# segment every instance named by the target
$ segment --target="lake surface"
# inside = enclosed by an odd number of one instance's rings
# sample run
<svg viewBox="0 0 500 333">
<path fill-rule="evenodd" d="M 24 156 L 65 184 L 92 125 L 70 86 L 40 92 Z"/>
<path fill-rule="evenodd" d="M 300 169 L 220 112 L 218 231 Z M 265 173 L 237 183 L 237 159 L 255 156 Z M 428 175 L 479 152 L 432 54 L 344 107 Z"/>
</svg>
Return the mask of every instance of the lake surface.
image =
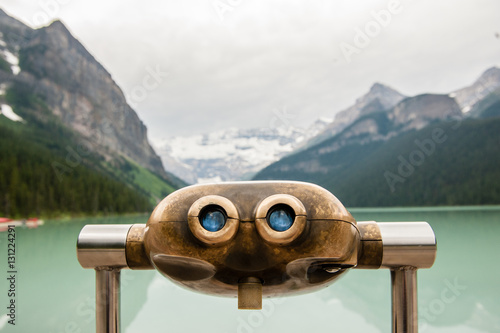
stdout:
<svg viewBox="0 0 500 333">
<path fill-rule="evenodd" d="M 390 273 L 386 270 L 352 270 L 331 286 L 321 291 L 306 295 L 264 300 L 262 311 L 237 310 L 237 300 L 200 295 L 177 287 L 154 271 L 137 271 L 123 270 L 122 275 L 122 332 L 274 332 L 390 332 Z M 418 284 L 420 332 L 500 332 L 500 269 L 497 263 L 500 252 L 500 206 L 488 207 L 377 209 L 351 209 L 356 220 L 397 221 L 428 221 L 433 228 L 438 238 L 438 256 L 432 269 L 418 271 Z M 16 326 L 8 325 L 6 316 L 8 301 L 7 232 L 0 233 L 0 266 L 2 274 L 0 281 L 0 332 L 95 332 L 94 295 L 95 275 L 93 270 L 82 269 L 76 258 L 75 245 L 78 234 L 86 223 L 145 223 L 148 216 L 136 216 L 56 221 L 48 221 L 37 229 L 16 228 L 16 263 L 17 275 Z"/>
</svg>

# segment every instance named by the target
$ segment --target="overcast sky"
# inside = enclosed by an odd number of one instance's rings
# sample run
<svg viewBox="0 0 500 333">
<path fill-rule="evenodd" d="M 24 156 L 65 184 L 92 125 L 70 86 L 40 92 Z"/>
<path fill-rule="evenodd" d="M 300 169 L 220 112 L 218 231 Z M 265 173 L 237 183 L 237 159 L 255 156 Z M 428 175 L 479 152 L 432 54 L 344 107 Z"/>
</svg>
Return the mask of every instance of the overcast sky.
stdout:
<svg viewBox="0 0 500 333">
<path fill-rule="evenodd" d="M 381 82 L 407 95 L 414 95 L 426 92 L 446 93 L 470 84 L 487 68 L 500 65 L 500 0 L 455 1 L 405 0 L 282 1 L 216 0 L 169 1 L 95 0 L 0 0 L 0 6 L 10 14 L 35 28 L 45 25 L 54 19 L 61 19 L 69 29 L 110 72 L 148 128 L 150 138 L 154 141 L 174 135 L 190 135 L 231 127 L 305 126 L 320 117 L 334 118 L 335 113 L 350 105 L 376 82 Z M 155 71 L 156 82 L 148 77 Z"/>
</svg>

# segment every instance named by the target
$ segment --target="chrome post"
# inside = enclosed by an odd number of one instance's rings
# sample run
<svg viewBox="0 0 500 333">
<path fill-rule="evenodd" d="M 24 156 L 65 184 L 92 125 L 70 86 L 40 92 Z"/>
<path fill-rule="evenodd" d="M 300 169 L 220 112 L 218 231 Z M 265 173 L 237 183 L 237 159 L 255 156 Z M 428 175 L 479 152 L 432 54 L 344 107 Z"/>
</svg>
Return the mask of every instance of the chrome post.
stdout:
<svg viewBox="0 0 500 333">
<path fill-rule="evenodd" d="M 383 255 L 381 268 L 388 268 L 391 270 L 392 298 L 392 333 L 418 333 L 417 292 L 417 269 L 424 268 L 430 268 L 435 261 L 437 244 L 435 235 L 429 224 L 425 222 L 389 222 L 387 223 L 377 223 L 379 227 L 381 235 L 383 247 Z"/>
<path fill-rule="evenodd" d="M 120 269 L 128 267 L 126 255 L 126 244 L 128 233 L 133 225 L 86 225 L 80 232 L 77 243 L 77 257 L 82 267 L 95 269 L 96 273 L 96 333 L 119 333 L 120 329 Z"/>
<path fill-rule="evenodd" d="M 392 299 L 392 333 L 418 333 L 417 306 L 417 269 L 413 267 L 399 267 L 401 268 L 391 269 Z"/>
<path fill-rule="evenodd" d="M 96 272 L 96 333 L 120 333 L 120 328 L 120 268 L 99 268 L 95 270 Z"/>
</svg>

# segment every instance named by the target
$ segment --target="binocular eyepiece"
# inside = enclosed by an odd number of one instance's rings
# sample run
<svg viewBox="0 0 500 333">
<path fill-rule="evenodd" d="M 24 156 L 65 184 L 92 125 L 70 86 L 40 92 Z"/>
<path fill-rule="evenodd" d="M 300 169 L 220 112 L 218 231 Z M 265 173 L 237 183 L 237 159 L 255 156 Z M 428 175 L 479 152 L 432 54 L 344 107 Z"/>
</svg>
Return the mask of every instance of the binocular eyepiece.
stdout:
<svg viewBox="0 0 500 333">
<path fill-rule="evenodd" d="M 238 307 L 244 309 L 259 309 L 262 298 L 309 292 L 328 285 L 350 269 L 368 269 L 387 268 L 395 271 L 411 271 L 432 266 L 436 253 L 436 241 L 433 231 L 426 222 L 396 223 L 357 222 L 334 195 L 317 185 L 299 182 L 235 182 L 218 184 L 195 185 L 181 189 L 169 195 L 157 205 L 146 224 L 124 225 L 87 225 L 81 230 L 77 246 L 78 260 L 83 267 L 99 270 L 128 268 L 133 269 L 155 269 L 176 283 L 195 291 L 219 296 L 238 297 Z"/>
</svg>

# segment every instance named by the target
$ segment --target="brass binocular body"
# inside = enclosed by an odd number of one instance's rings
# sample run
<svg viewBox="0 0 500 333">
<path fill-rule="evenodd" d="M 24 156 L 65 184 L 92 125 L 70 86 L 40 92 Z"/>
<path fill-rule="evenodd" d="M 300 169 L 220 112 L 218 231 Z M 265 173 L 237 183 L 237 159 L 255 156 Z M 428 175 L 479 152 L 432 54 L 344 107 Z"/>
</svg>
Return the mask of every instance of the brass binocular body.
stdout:
<svg viewBox="0 0 500 333">
<path fill-rule="evenodd" d="M 373 221 L 357 222 L 333 194 L 319 186 L 300 182 L 235 182 L 231 183 L 196 185 L 187 187 L 170 194 L 158 204 L 146 224 L 124 225 L 87 225 L 81 231 L 77 246 L 78 259 L 84 268 L 92 268 L 98 271 L 115 271 L 123 268 L 138 269 L 155 269 L 174 282 L 195 291 L 219 296 L 238 297 L 238 307 L 244 309 L 260 309 L 262 298 L 309 292 L 327 286 L 350 269 L 370 269 L 387 268 L 392 270 L 395 280 L 401 270 L 402 284 L 414 283 L 416 291 L 416 273 L 408 275 L 417 269 L 431 267 L 436 257 L 436 241 L 433 231 L 426 222 L 377 223 Z"/>
</svg>

